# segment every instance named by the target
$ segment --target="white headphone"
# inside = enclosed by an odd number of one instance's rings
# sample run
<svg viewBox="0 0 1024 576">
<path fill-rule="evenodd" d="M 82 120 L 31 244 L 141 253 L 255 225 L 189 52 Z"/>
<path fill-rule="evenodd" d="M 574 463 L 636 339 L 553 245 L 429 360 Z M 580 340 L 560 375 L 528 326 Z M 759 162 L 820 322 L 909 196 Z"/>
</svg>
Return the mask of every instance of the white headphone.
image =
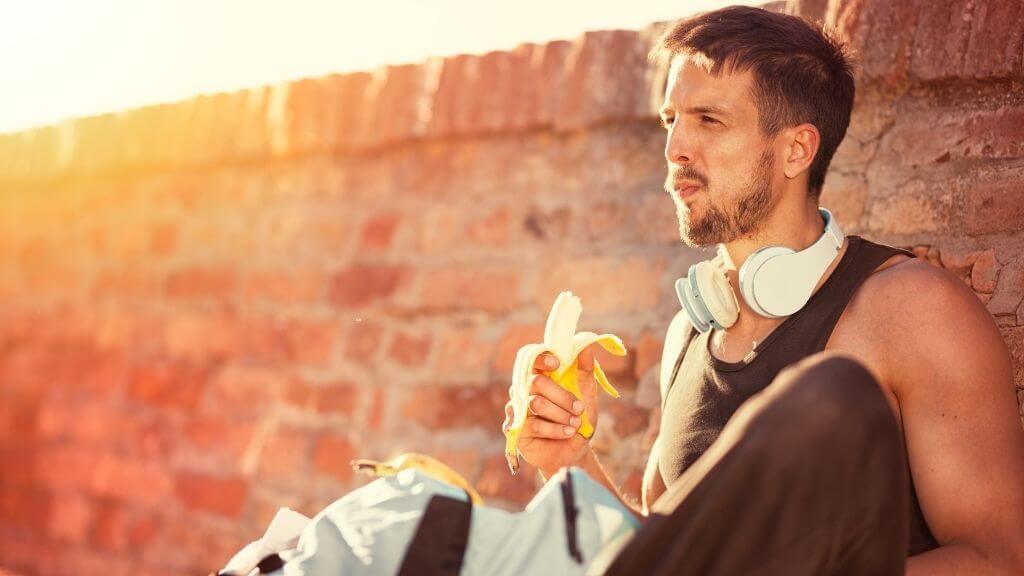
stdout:
<svg viewBox="0 0 1024 576">
<path fill-rule="evenodd" d="M 844 240 L 844 234 L 828 210 L 818 207 L 825 223 L 823 234 L 814 244 L 798 252 L 783 246 L 769 246 L 758 249 L 747 258 L 739 272 L 740 291 L 747 304 L 759 315 L 771 318 L 788 316 L 798 311 L 806 304 L 819 280 L 840 251 Z M 691 266 L 687 276 L 677 280 L 675 286 L 679 299 L 695 327 L 702 332 L 708 332 L 712 327 L 722 330 L 734 324 L 739 314 L 738 302 L 725 273 L 721 251 L 714 259 L 697 263 Z"/>
</svg>

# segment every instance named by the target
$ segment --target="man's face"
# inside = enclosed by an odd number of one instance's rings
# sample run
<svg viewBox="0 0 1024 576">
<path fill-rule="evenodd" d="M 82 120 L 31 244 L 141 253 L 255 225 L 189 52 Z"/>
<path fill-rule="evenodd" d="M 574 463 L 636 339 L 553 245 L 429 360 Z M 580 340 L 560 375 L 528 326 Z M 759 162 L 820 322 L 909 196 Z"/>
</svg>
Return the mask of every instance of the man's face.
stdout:
<svg viewBox="0 0 1024 576">
<path fill-rule="evenodd" d="M 751 72 L 712 77 L 691 56 L 675 56 L 670 69 L 665 100 L 661 112 L 662 123 L 668 130 L 665 153 L 669 168 L 664 187 L 676 204 L 681 239 L 690 246 L 706 246 L 751 236 L 757 232 L 774 206 L 776 195 L 774 188 L 775 168 L 774 150 L 758 130 L 758 113 L 750 94 Z M 685 191 L 682 198 L 677 190 L 691 184 L 698 184 L 696 191 Z"/>
</svg>

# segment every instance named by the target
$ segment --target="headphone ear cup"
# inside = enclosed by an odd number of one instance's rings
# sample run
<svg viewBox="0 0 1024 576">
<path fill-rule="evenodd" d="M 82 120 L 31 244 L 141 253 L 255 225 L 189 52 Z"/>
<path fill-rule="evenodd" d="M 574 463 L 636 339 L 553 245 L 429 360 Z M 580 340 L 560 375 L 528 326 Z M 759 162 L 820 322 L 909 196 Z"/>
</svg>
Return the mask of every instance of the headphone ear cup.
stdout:
<svg viewBox="0 0 1024 576">
<path fill-rule="evenodd" d="M 698 314 L 697 309 L 696 300 L 691 292 L 689 276 L 676 279 L 676 292 L 681 304 L 686 311 L 690 319 L 693 326 L 700 332 L 708 332 L 711 327 L 705 320 L 703 314 Z"/>
<path fill-rule="evenodd" d="M 767 311 L 758 301 L 758 289 L 764 290 L 764 282 L 758 283 L 757 279 L 759 270 L 770 260 L 777 257 L 796 253 L 792 249 L 781 246 L 769 246 L 760 249 L 751 254 L 741 267 L 739 273 L 740 291 L 744 299 L 754 312 L 762 316 L 770 318 L 781 317 Z"/>
<path fill-rule="evenodd" d="M 695 280 L 701 296 L 702 301 L 711 323 L 721 330 L 733 325 L 737 321 L 739 310 L 738 303 L 723 269 L 715 261 L 698 263 L 695 272 Z"/>
</svg>

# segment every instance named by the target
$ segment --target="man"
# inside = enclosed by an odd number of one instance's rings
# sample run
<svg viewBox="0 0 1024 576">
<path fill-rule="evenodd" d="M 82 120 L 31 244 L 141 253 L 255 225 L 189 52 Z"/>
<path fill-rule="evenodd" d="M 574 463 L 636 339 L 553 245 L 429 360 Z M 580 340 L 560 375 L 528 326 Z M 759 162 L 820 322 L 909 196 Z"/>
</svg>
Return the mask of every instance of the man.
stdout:
<svg viewBox="0 0 1024 576">
<path fill-rule="evenodd" d="M 736 5 L 676 23 L 650 54 L 670 66 L 661 118 L 666 131 L 667 191 L 675 201 L 682 240 L 692 246 L 717 246 L 740 313 L 732 325 L 697 333 L 684 310 L 670 324 L 662 360 L 662 424 L 645 473 L 642 510 L 647 525 L 617 556 L 610 573 L 735 574 L 1024 574 L 1024 434 L 1017 414 L 1010 356 L 987 310 L 959 279 L 900 250 L 853 236 L 845 238 L 802 309 L 784 318 L 759 315 L 739 293 L 738 270 L 756 249 L 779 245 L 801 252 L 824 236 L 817 202 L 830 160 L 845 134 L 855 94 L 848 52 L 835 36 L 796 17 Z M 541 375 L 534 378 L 529 416 L 519 443 L 520 453 L 547 478 L 562 466 L 579 466 L 622 498 L 585 439 L 574 432 L 584 408 L 594 423 L 598 414 L 590 350 L 581 355 L 583 403 Z M 550 370 L 552 357 L 541 355 L 534 371 Z M 506 427 L 511 420 L 511 403 L 506 406 Z"/>
</svg>

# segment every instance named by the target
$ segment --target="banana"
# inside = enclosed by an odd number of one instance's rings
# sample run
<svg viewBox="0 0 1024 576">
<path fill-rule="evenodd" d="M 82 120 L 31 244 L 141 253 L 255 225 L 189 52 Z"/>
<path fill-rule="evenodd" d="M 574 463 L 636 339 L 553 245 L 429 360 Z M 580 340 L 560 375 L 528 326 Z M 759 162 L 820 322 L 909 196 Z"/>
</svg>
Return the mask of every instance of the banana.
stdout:
<svg viewBox="0 0 1024 576">
<path fill-rule="evenodd" d="M 518 441 L 526 420 L 531 387 L 534 376 L 533 369 L 537 356 L 548 351 L 559 358 L 559 367 L 552 371 L 543 371 L 545 375 L 578 398 L 582 398 L 578 383 L 577 367 L 578 355 L 588 346 L 596 342 L 613 354 L 619 356 L 626 356 L 626 350 L 619 337 L 612 334 L 596 334 L 592 332 L 575 333 L 582 310 L 580 299 L 567 290 L 558 295 L 547 318 L 543 344 L 528 344 L 519 349 L 514 364 L 510 391 L 514 410 L 514 420 L 506 432 L 506 459 L 513 475 L 519 470 Z M 619 393 L 609 382 L 596 359 L 593 363 L 593 374 L 602 389 L 612 397 L 618 397 Z M 585 438 L 590 438 L 595 431 L 585 411 L 581 416 L 580 434 Z"/>
<path fill-rule="evenodd" d="M 365 459 L 353 460 L 351 464 L 355 470 L 366 472 L 378 476 L 392 476 L 405 469 L 412 468 L 418 469 L 436 479 L 456 486 L 465 490 L 474 505 L 483 505 L 483 500 L 470 483 L 454 470 L 445 464 L 434 458 L 423 454 L 415 453 L 404 453 L 386 462 Z"/>
</svg>

